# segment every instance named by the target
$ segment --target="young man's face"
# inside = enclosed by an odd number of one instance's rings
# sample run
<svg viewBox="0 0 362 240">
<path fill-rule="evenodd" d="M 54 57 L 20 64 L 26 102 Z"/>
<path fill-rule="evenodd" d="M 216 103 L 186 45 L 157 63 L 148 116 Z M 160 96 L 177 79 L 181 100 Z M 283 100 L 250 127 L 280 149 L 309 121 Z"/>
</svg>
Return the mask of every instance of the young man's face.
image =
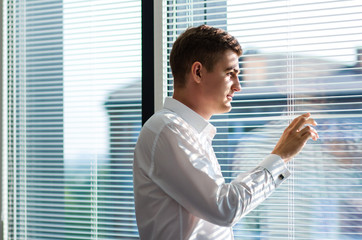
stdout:
<svg viewBox="0 0 362 240">
<path fill-rule="evenodd" d="M 202 93 L 204 100 L 207 109 L 210 114 L 215 114 L 227 112 L 231 110 L 231 102 L 235 92 L 241 90 L 238 75 L 240 70 L 239 69 L 238 55 L 234 52 L 230 50 L 226 50 L 213 67 L 212 71 L 208 72 L 204 67 L 202 72 L 203 84 L 203 89 Z"/>
</svg>

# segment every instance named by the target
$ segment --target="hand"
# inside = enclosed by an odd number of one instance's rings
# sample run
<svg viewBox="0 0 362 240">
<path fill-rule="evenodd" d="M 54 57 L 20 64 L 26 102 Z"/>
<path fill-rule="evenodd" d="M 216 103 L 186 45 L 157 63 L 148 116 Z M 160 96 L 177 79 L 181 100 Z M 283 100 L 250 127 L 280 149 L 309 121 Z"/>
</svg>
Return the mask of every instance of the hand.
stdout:
<svg viewBox="0 0 362 240">
<path fill-rule="evenodd" d="M 318 124 L 310 117 L 310 113 L 306 113 L 294 119 L 290 125 L 286 128 L 271 154 L 279 155 L 285 162 L 287 162 L 296 155 L 300 152 L 305 145 L 307 141 L 311 138 L 315 141 L 319 138 L 317 131 L 313 127 L 309 126 L 304 126 L 305 124 L 309 124 L 315 126 Z"/>
</svg>

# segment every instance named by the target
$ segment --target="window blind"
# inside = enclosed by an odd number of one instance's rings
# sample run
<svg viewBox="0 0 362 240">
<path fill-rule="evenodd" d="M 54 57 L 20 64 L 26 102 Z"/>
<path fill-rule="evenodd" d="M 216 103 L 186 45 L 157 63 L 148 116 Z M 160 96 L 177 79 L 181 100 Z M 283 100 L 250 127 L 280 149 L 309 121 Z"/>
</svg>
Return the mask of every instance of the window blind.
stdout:
<svg viewBox="0 0 362 240">
<path fill-rule="evenodd" d="M 6 131 L 7 146 L 5 155 L 7 159 L 6 168 L 7 175 L 6 194 L 7 201 L 3 201 L 4 217 L 4 238 L 12 239 L 138 239 L 134 211 L 132 181 L 132 162 L 133 150 L 141 124 L 141 0 L 8 0 L 3 3 L 6 22 L 7 35 L 6 54 L 7 63 L 6 90 L 7 110 Z"/>
<path fill-rule="evenodd" d="M 213 145 L 226 181 L 230 181 L 240 172 L 249 170 L 258 164 L 272 150 L 286 126 L 296 116 L 309 111 L 318 123 L 317 129 L 321 138 L 316 142 L 310 141 L 303 150 L 288 166 L 292 173 L 291 177 L 268 199 L 234 226 L 234 239 L 362 239 L 362 233 L 362 86 L 362 73 L 361 22 L 362 4 L 357 1 L 303 1 L 281 0 L 277 1 L 195 0 L 169 0 L 164 2 L 166 11 L 164 22 L 164 38 L 163 53 L 167 57 L 177 36 L 189 26 L 207 24 L 225 29 L 237 38 L 243 47 L 244 53 L 240 59 L 242 91 L 235 96 L 231 113 L 214 116 L 211 121 L 218 129 Z M 166 72 L 164 82 L 168 89 L 168 96 L 172 95 L 172 77 L 168 62 L 164 61 L 163 65 Z"/>
</svg>

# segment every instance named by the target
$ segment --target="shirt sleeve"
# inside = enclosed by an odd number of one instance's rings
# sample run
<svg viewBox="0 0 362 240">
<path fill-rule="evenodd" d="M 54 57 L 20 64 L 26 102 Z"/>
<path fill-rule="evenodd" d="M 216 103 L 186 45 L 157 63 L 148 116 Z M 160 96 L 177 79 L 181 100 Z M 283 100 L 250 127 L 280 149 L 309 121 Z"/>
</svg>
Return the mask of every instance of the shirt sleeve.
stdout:
<svg viewBox="0 0 362 240">
<path fill-rule="evenodd" d="M 259 165 L 267 170 L 271 175 L 273 179 L 276 186 L 277 187 L 278 186 L 288 178 L 291 174 L 289 170 L 287 168 L 285 163 L 281 158 L 280 156 L 273 154 L 271 154 L 265 158 Z"/>
<path fill-rule="evenodd" d="M 210 160 L 205 155 L 196 141 L 193 141 L 193 136 L 185 134 L 179 129 L 167 125 L 161 132 L 154 143 L 154 150 L 151 157 L 151 167 L 149 171 L 149 175 L 154 182 L 168 195 L 191 213 L 196 216 L 212 223 L 222 226 L 232 226 L 242 217 L 258 205 L 270 195 L 278 185 L 280 185 L 290 174 L 286 168 L 284 162 L 276 155 L 271 155 L 262 161 L 260 165 L 250 171 L 239 174 L 231 183 L 227 184 L 223 181 L 218 181 L 211 177 L 212 173 L 209 172 Z"/>
</svg>

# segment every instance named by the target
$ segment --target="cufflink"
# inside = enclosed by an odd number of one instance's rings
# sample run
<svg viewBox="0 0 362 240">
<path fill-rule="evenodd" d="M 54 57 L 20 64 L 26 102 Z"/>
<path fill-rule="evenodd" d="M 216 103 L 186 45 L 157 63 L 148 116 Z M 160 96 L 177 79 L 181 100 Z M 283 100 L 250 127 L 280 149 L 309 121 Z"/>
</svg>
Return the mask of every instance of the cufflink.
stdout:
<svg viewBox="0 0 362 240">
<path fill-rule="evenodd" d="M 281 173 L 281 176 L 280 174 L 278 178 L 281 180 L 285 179 L 284 178 L 284 177 Z"/>
</svg>

